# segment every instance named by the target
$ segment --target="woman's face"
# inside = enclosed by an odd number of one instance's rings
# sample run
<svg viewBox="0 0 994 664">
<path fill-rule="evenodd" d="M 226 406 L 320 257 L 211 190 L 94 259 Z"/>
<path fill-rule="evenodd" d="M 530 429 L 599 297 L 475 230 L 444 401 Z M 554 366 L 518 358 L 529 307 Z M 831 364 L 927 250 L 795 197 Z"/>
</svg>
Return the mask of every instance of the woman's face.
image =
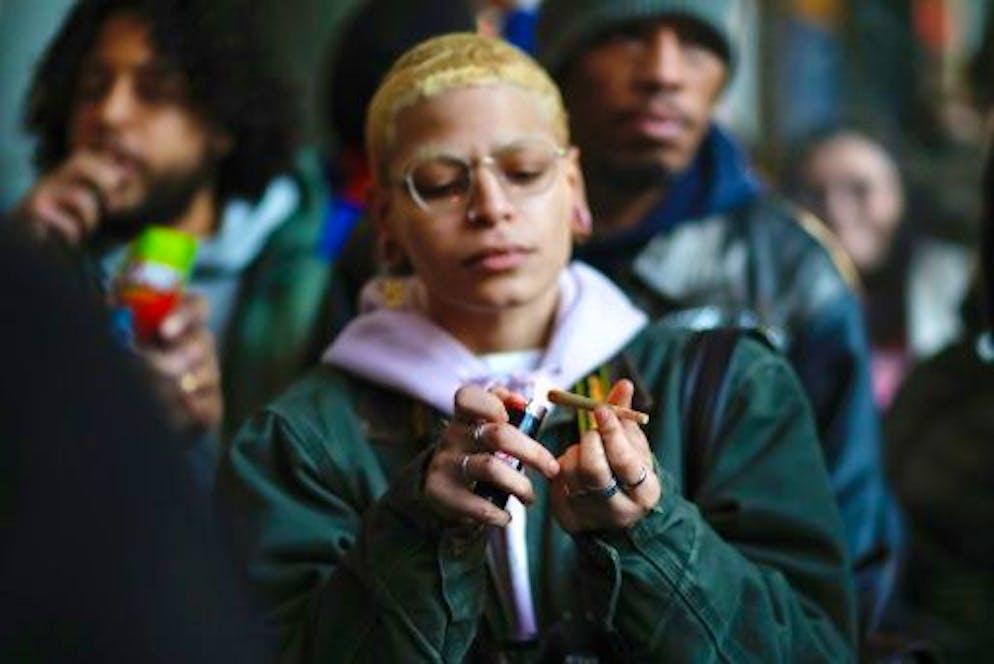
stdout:
<svg viewBox="0 0 994 664">
<path fill-rule="evenodd" d="M 558 276 L 570 258 L 573 230 L 579 230 L 587 213 L 576 152 L 560 144 L 553 124 L 533 94 L 508 85 L 494 84 L 445 91 L 400 111 L 396 117 L 395 140 L 385 163 L 386 176 L 376 191 L 373 207 L 381 239 L 399 249 L 425 284 L 432 309 L 497 312 L 515 307 L 544 307 L 556 301 Z"/>
<path fill-rule="evenodd" d="M 844 134 L 828 140 L 817 147 L 806 162 L 802 175 L 806 201 L 835 233 L 861 273 L 866 274 L 872 272 L 884 263 L 903 214 L 903 192 L 895 164 L 882 148 L 856 134 Z"/>
</svg>

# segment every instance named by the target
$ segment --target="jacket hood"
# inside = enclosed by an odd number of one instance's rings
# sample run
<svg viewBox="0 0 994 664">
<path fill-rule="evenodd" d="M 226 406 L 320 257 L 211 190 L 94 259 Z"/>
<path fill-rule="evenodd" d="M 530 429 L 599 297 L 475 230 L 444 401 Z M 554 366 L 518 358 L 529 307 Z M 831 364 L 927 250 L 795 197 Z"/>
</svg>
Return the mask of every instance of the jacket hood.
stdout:
<svg viewBox="0 0 994 664">
<path fill-rule="evenodd" d="M 485 362 L 424 315 L 423 287 L 415 277 L 404 279 L 402 303 L 398 308 L 385 309 L 378 294 L 395 287 L 379 279 L 371 281 L 364 290 L 363 305 L 370 310 L 350 323 L 325 352 L 323 361 L 380 385 L 392 388 L 427 403 L 443 413 L 452 414 L 455 391 L 464 384 L 507 385 L 530 396 L 538 382 L 566 388 L 615 355 L 645 326 L 647 319 L 608 279 L 588 266 L 574 261 L 559 277 L 560 301 L 553 332 L 536 370 L 525 375 L 493 376 Z"/>
<path fill-rule="evenodd" d="M 198 248 L 195 270 L 216 273 L 239 273 L 256 258 L 271 235 L 290 218 L 300 203 L 301 195 L 297 184 L 291 176 L 280 176 L 272 180 L 256 203 L 241 199 L 228 201 L 222 212 L 220 228 L 214 236 L 201 242 Z"/>
</svg>

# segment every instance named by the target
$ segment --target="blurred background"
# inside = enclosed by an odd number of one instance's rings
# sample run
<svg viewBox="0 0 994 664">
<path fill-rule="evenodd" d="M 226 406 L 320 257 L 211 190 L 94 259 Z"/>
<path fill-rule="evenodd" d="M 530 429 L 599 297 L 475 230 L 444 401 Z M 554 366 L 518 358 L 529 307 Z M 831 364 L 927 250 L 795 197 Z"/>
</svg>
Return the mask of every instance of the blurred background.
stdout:
<svg viewBox="0 0 994 664">
<path fill-rule="evenodd" d="M 988 104 L 992 96 L 992 0 L 750 0 L 744 20 L 746 39 L 743 62 L 724 101 L 721 116 L 751 151 L 759 168 L 772 183 L 787 180 L 794 150 L 809 134 L 825 126 L 853 121 L 879 128 L 899 150 L 916 203 L 913 223 L 950 240 L 970 242 L 978 215 L 978 188 Z M 32 67 L 72 0 L 0 0 L 0 21 L 4 35 L 0 49 L 0 208 L 7 209 L 23 194 L 31 181 L 30 144 L 20 130 L 21 103 Z M 297 86 L 307 138 L 326 143 L 318 100 L 327 56 L 342 21 L 357 0 L 258 0 L 246 4 L 246 11 L 261 12 L 272 43 Z M 481 2 L 481 20 L 499 20 L 499 12 L 512 5 L 533 6 L 537 3 Z"/>
</svg>

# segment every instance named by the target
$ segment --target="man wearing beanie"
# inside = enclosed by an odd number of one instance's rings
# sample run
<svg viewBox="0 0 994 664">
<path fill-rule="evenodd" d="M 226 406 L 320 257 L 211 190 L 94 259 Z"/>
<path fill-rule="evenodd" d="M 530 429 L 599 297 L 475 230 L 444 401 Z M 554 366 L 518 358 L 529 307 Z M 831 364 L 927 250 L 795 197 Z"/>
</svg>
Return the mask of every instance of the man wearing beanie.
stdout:
<svg viewBox="0 0 994 664">
<path fill-rule="evenodd" d="M 575 254 L 611 276 L 654 317 L 698 328 L 732 325 L 757 329 L 788 356 L 811 399 L 857 577 L 864 627 L 875 622 L 888 589 L 897 532 L 895 509 L 885 489 L 880 460 L 880 433 L 869 384 L 868 353 L 859 306 L 835 256 L 813 233 L 814 225 L 801 212 L 760 187 L 735 142 L 711 120 L 717 100 L 734 72 L 737 55 L 736 32 L 742 9 L 738 0 L 545 0 L 538 23 L 538 57 L 560 83 L 564 93 L 574 139 L 580 148 L 595 234 Z"/>
</svg>

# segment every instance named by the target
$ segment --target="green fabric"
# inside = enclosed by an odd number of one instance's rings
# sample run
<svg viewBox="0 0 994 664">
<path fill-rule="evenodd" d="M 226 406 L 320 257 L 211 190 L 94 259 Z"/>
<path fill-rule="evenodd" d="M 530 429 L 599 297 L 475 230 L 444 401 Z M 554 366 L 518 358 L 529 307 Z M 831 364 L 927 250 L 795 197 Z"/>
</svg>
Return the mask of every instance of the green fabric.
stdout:
<svg viewBox="0 0 994 664">
<path fill-rule="evenodd" d="M 722 456 L 706 472 L 692 502 L 682 495 L 683 450 L 678 396 L 686 334 L 651 326 L 623 352 L 642 395 L 652 398 L 648 431 L 664 486 L 664 497 L 655 510 L 629 530 L 569 537 L 552 519 L 545 483 L 536 479 L 537 502 L 529 508 L 527 537 L 536 610 L 543 630 L 567 635 L 567 652 L 590 652 L 573 637 L 585 637 L 608 660 L 628 657 L 635 661 L 840 662 L 853 660 L 855 609 L 842 532 L 806 400 L 784 360 L 748 339 L 737 345 L 730 367 L 729 404 L 718 430 L 725 436 Z M 243 426 L 222 463 L 219 484 L 226 521 L 251 583 L 259 591 L 286 661 L 475 661 L 486 649 L 482 643 L 502 628 L 488 619 L 494 604 L 484 560 L 484 538 L 441 528 L 423 503 L 419 488 L 441 418 L 408 398 L 322 366 Z M 575 439 L 574 414 L 555 410 L 540 437 L 555 452 Z M 419 426 L 419 412 L 428 414 L 429 426 Z M 515 654 L 524 661 L 536 653 Z"/>
<path fill-rule="evenodd" d="M 540 10 L 537 39 L 537 58 L 553 75 L 559 75 L 567 64 L 577 55 L 578 51 L 599 35 L 630 22 L 666 16 L 678 16 L 691 18 L 706 25 L 721 42 L 729 61 L 729 72 L 733 71 L 737 57 L 736 30 L 742 19 L 740 0 L 545 0 Z"/>
<path fill-rule="evenodd" d="M 331 266 L 318 253 L 318 244 L 323 222 L 323 206 L 328 195 L 316 154 L 307 152 L 298 159 L 296 178 L 301 190 L 301 201 L 294 215 L 277 229 L 243 277 L 225 341 L 222 368 L 225 409 L 224 432 L 229 435 L 250 415 L 275 396 L 316 362 L 322 349 L 331 339 L 329 287 Z"/>
</svg>

